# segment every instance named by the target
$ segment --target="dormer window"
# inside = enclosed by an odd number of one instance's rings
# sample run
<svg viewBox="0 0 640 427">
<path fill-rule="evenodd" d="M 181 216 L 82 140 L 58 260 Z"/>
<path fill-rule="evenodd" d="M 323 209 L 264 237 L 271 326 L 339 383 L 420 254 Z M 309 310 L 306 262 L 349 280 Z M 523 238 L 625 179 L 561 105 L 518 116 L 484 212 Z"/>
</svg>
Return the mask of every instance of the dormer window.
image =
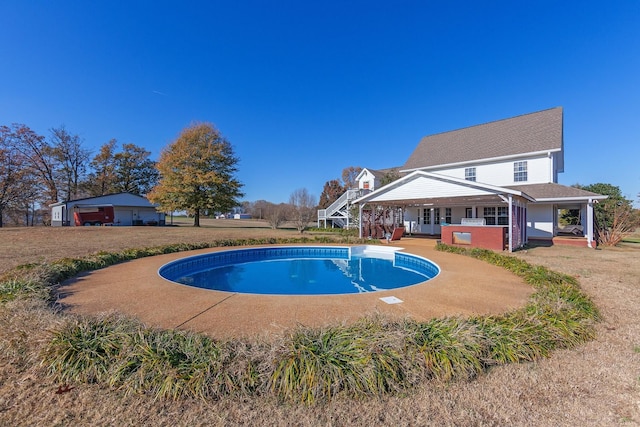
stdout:
<svg viewBox="0 0 640 427">
<path fill-rule="evenodd" d="M 370 188 L 370 184 L 369 181 L 365 181 L 364 183 L 363 181 L 363 189 L 368 189 Z"/>
<path fill-rule="evenodd" d="M 465 168 L 465 180 L 474 181 L 476 181 L 476 168 L 474 167 L 468 167 L 470 168 Z"/>
<path fill-rule="evenodd" d="M 527 161 L 517 161 L 519 162 L 514 162 L 514 182 L 525 182 L 528 180 L 527 169 Z"/>
</svg>

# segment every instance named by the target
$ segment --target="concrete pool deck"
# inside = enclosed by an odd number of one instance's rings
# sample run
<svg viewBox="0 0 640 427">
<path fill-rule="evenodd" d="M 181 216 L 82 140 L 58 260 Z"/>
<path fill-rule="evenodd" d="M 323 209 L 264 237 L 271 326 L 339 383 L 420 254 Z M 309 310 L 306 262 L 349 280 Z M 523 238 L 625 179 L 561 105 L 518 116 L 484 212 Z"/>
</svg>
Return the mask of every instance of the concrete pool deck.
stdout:
<svg viewBox="0 0 640 427">
<path fill-rule="evenodd" d="M 436 317 L 461 315 L 498 314 L 523 306 L 533 291 L 523 280 L 505 270 L 468 257 L 435 251 L 435 240 L 408 237 L 390 244 L 407 252 L 425 257 L 438 264 L 442 271 L 438 277 L 414 286 L 372 293 L 319 296 L 288 296 L 241 294 L 200 289 L 174 283 L 161 278 L 157 273 L 160 266 L 175 259 L 198 254 L 238 248 L 217 248 L 155 256 L 127 262 L 87 273 L 65 282 L 60 289 L 60 301 L 67 311 L 79 314 L 92 314 L 116 312 L 135 317 L 151 326 L 182 329 L 205 333 L 216 338 L 259 336 L 285 332 L 298 325 L 314 327 L 352 321 L 374 313 L 425 320 Z M 387 304 L 379 298 L 393 296 L 404 302 L 397 304 Z"/>
</svg>

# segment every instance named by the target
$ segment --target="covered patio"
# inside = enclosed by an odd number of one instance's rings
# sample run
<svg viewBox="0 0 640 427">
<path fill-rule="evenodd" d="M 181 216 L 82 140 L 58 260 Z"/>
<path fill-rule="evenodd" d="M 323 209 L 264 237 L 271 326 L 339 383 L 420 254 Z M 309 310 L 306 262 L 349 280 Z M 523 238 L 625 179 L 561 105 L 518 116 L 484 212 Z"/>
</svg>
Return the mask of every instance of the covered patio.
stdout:
<svg viewBox="0 0 640 427">
<path fill-rule="evenodd" d="M 405 233 L 413 235 L 439 235 L 444 243 L 456 245 L 511 251 L 521 247 L 528 241 L 527 230 L 527 207 L 534 199 L 522 191 L 473 182 L 422 171 L 416 171 L 382 188 L 354 201 L 359 207 L 360 238 L 368 237 L 381 238 L 392 229 L 404 227 Z"/>
</svg>

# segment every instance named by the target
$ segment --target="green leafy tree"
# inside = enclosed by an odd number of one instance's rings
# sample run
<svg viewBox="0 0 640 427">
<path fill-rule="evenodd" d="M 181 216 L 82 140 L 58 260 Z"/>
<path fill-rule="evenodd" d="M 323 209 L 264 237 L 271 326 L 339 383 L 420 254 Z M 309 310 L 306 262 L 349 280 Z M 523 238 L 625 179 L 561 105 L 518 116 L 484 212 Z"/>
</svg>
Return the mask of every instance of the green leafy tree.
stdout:
<svg viewBox="0 0 640 427">
<path fill-rule="evenodd" d="M 383 186 L 395 181 L 400 178 L 400 175 L 397 169 L 391 169 L 387 171 L 386 171 L 382 177 L 381 176 L 380 182 L 381 186 Z"/>
<path fill-rule="evenodd" d="M 147 194 L 157 183 L 159 175 L 155 162 L 149 159 L 151 153 L 144 148 L 131 143 L 122 145 L 122 151 L 114 155 L 114 165 L 115 179 L 114 188 L 115 192 L 127 192 L 139 195 Z"/>
<path fill-rule="evenodd" d="M 157 165 L 160 176 L 160 180 L 147 196 L 151 201 L 160 205 L 160 209 L 165 211 L 186 210 L 194 216 L 194 226 L 200 227 L 200 214 L 207 210 L 218 212 L 227 212 L 239 204 L 238 199 L 244 195 L 239 189 L 243 186 L 235 177 L 239 159 L 235 156 L 231 145 L 211 123 L 196 123 L 184 129 L 176 140 L 163 150 Z"/>
<path fill-rule="evenodd" d="M 123 144 L 121 152 L 117 152 L 117 141 L 113 139 L 101 146 L 99 153 L 94 157 L 90 164 L 93 172 L 89 174 L 84 186 L 87 193 L 92 196 L 97 196 L 114 193 L 127 192 L 139 195 L 147 194 L 157 183 L 159 176 L 155 162 L 149 159 L 151 153 L 144 148 L 131 143 Z"/>
<path fill-rule="evenodd" d="M 94 157 L 90 163 L 90 167 L 93 171 L 87 175 L 87 179 L 84 184 L 85 191 L 91 196 L 99 196 L 107 194 L 115 193 L 115 185 L 116 179 L 115 166 L 115 152 L 117 144 L 116 139 L 111 139 L 110 141 L 102 145 L 98 153 Z"/>
<path fill-rule="evenodd" d="M 598 243 L 607 246 L 612 246 L 617 244 L 640 225 L 640 221 L 637 211 L 633 209 L 632 202 L 623 196 L 619 187 L 610 184 L 602 183 L 597 183 L 585 186 L 577 185 L 575 187 L 595 193 L 609 196 L 607 199 L 599 201 L 594 207 L 595 226 L 597 234 Z"/>
</svg>

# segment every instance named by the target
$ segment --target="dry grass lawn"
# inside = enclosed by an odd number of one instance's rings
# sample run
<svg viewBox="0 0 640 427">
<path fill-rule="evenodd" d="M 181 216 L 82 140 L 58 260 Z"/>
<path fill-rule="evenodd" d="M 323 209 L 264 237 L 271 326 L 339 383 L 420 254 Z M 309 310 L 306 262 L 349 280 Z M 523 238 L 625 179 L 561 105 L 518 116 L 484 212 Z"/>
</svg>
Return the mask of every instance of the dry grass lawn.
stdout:
<svg viewBox="0 0 640 427">
<path fill-rule="evenodd" d="M 58 322 L 60 317 L 33 303 L 11 303 L 0 308 L 0 424 L 9 426 L 56 425 L 178 425 L 183 426 L 274 425 L 328 426 L 363 425 L 419 426 L 424 425 L 500 426 L 509 425 L 538 426 L 579 425 L 583 426 L 640 425 L 640 249 L 638 244 L 595 250 L 566 247 L 541 247 L 519 252 L 513 255 L 575 276 L 601 310 L 604 319 L 597 327 L 598 335 L 595 340 L 576 349 L 556 352 L 548 359 L 535 363 L 498 367 L 473 381 L 448 384 L 429 383 L 405 396 L 357 401 L 336 400 L 326 405 L 309 407 L 278 403 L 268 398 L 245 400 L 230 399 L 216 402 L 188 401 L 153 401 L 143 396 L 125 396 L 122 392 L 95 385 L 74 384 L 70 393 L 55 394 L 59 386 L 46 377 L 33 354 L 49 337 L 47 330 Z M 198 242 L 218 239 L 298 235 L 294 230 L 270 230 L 258 222 L 216 220 L 199 229 L 188 227 L 40 228 L 0 229 L 0 272 L 26 262 L 48 261 L 64 257 L 75 257 L 99 250 L 109 251 L 182 242 Z"/>
</svg>

